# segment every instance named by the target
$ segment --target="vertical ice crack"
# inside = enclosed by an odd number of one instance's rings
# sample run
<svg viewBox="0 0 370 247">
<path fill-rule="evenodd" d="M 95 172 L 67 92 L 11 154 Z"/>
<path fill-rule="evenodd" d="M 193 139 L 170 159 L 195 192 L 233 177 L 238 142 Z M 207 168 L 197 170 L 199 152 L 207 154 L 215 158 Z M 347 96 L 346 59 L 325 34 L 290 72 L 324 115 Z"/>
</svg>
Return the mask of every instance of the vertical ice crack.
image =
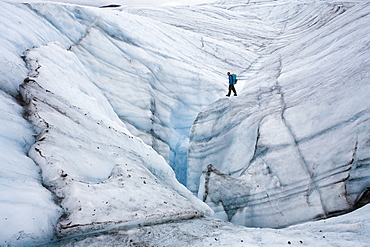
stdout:
<svg viewBox="0 0 370 247">
<path fill-rule="evenodd" d="M 259 141 L 260 137 L 260 122 L 259 125 L 257 129 L 257 134 L 254 150 L 253 156 L 249 163 L 250 164 L 252 164 L 260 154 L 261 152 L 260 153 L 260 148 L 258 146 Z M 248 168 L 245 168 L 242 173 L 243 174 L 247 169 Z"/>
</svg>

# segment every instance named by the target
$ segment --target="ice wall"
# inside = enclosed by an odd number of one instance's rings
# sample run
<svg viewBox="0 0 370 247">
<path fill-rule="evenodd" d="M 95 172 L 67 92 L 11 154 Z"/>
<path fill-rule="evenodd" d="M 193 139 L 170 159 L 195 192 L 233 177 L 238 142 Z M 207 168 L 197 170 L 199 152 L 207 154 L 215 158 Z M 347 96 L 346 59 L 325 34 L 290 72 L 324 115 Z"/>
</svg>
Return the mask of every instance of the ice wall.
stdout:
<svg viewBox="0 0 370 247">
<path fill-rule="evenodd" d="M 75 53 L 87 69 L 91 70 L 95 77 L 95 82 L 105 95 L 117 114 L 131 132 L 153 148 L 162 155 L 174 170 L 178 179 L 181 183 L 186 184 L 187 157 L 190 128 L 196 116 L 201 110 L 224 94 L 226 77 L 225 67 L 231 66 L 247 67 L 256 59 L 257 55 L 247 50 L 240 51 L 238 46 L 200 35 L 200 34 L 165 24 L 163 22 L 136 15 L 129 14 L 123 9 L 109 12 L 91 12 L 84 14 L 78 13 L 76 9 L 70 9 L 71 14 L 84 23 L 86 29 L 80 40 L 71 46 L 70 50 Z M 226 60 L 227 54 L 232 54 L 232 59 Z M 48 19 L 52 19 L 46 13 L 42 13 Z M 157 15 L 165 18 L 164 12 Z M 69 30 L 61 30 L 67 33 Z"/>
<path fill-rule="evenodd" d="M 172 111 L 182 117 L 192 111 L 194 119 L 198 108 L 206 104 L 219 90 L 217 83 L 207 83 L 192 73 L 197 70 L 170 53 L 168 47 L 173 47 L 176 42 L 166 35 L 166 42 L 173 41 L 169 46 L 159 43 L 156 49 L 155 42 L 163 41 L 164 30 L 158 34 L 160 38 L 154 39 L 160 23 L 156 24 L 143 18 L 100 9 L 47 3 L 19 4 L 0 2 L 3 11 L 0 17 L 0 29 L 9 35 L 1 37 L 3 48 L 1 52 L 1 75 L 2 121 L 1 138 L 4 142 L 1 157 L 3 170 L 8 172 L 2 174 L 1 180 L 5 193 L 1 193 L 0 204 L 2 211 L 1 224 L 9 226 L 0 236 L 0 245 L 35 244 L 51 241 L 54 237 L 54 227 L 58 238 L 115 227 L 133 227 L 143 224 L 152 224 L 197 217 L 211 212 L 207 205 L 200 201 L 175 179 L 175 174 L 163 157 L 128 130 L 126 126 L 145 139 L 126 119 L 116 112 L 122 111 L 133 119 L 136 125 L 151 129 L 155 125 L 168 144 L 170 137 L 176 142 L 177 132 L 169 130 L 178 128 L 182 131 L 181 123 L 194 120 L 171 121 L 180 125 L 170 126 L 171 107 L 180 105 L 186 108 L 179 113 L 176 107 Z M 185 71 L 186 82 L 193 80 L 199 85 L 189 95 L 179 90 L 186 86 L 172 80 L 181 74 L 175 64 Z M 194 97 L 196 91 L 209 90 L 209 98 Z M 185 105 L 190 100 L 198 100 L 195 108 Z M 138 60 L 143 60 L 147 67 L 124 53 L 131 53 Z M 164 78 L 175 85 L 168 90 Z M 168 64 L 172 65 L 173 73 L 169 77 Z M 184 45 L 191 46 L 189 42 L 176 38 Z M 165 102 L 154 101 L 152 94 Z M 117 100 L 122 103 L 127 100 L 130 104 L 116 104 Z M 162 62 L 167 69 L 162 72 Z M 152 144 L 158 149 L 163 146 Z M 23 118 L 27 118 L 31 124 L 27 123 Z M 149 40 L 153 31 L 153 40 Z M 6 122 L 14 122 L 11 126 Z"/>
<path fill-rule="evenodd" d="M 340 4 L 313 3 L 304 5 L 296 4 L 297 15 L 291 15 L 282 34 L 269 49 L 264 49 L 264 54 L 247 75 L 249 78 L 241 97 L 219 100 L 200 113 L 193 125 L 190 142 L 188 178 L 188 188 L 195 192 L 200 191 L 198 197 L 208 202 L 220 217 L 242 225 L 268 227 L 279 227 L 307 220 L 325 217 L 352 209 L 358 197 L 370 185 L 369 160 L 369 94 L 370 90 L 369 53 L 370 30 L 368 25 L 370 9 L 369 3 L 344 3 Z M 283 12 L 285 4 L 273 6 L 276 12 Z M 319 14 L 309 9 L 321 6 Z M 217 169 L 211 167 L 205 168 L 210 164 Z M 274 20 L 270 14 L 268 19 Z"/>
<path fill-rule="evenodd" d="M 52 44 L 28 51 L 24 56 L 30 75 L 21 86 L 21 94 L 26 104 L 27 118 L 33 125 L 37 133 L 35 144 L 30 148 L 29 155 L 42 169 L 43 184 L 57 196 L 59 205 L 63 208 L 63 215 L 59 220 L 56 233 L 59 238 L 103 229 L 108 227 L 158 223 L 171 220 L 191 218 L 203 215 L 210 211 L 176 180 L 174 172 L 160 155 L 129 132 L 120 120 L 104 95 L 93 82 L 91 75 L 73 53 L 66 50 L 59 44 Z"/>
<path fill-rule="evenodd" d="M 227 81 L 225 72 L 230 70 L 239 74 L 238 93 L 246 83 L 246 90 L 237 99 L 225 99 L 213 105 L 198 116 L 195 127 L 203 132 L 191 148 L 190 188 L 197 183 L 204 167 L 210 163 L 219 168 L 219 172 L 205 173 L 203 195 L 209 204 L 225 192 L 213 182 L 225 180 L 236 196 L 242 191 L 234 186 L 235 180 L 250 192 L 256 190 L 254 181 L 250 182 L 250 174 L 273 193 L 262 189 L 262 199 L 266 195 L 285 196 L 292 180 L 304 189 L 293 192 L 309 199 L 314 211 L 323 207 L 317 199 L 322 180 L 337 193 L 341 184 L 346 186 L 345 194 L 335 201 L 332 197 L 327 205 L 332 206 L 337 200 L 353 202 L 368 182 L 368 129 L 366 123 L 368 112 L 365 95 L 368 90 L 368 5 L 349 0 L 344 3 L 288 1 L 232 1 L 195 7 L 102 9 L 49 3 L 11 4 L 1 1 L 0 25 L 2 46 L 0 50 L 1 144 L 1 222 L 0 245 L 34 245 L 47 242 L 54 238 L 54 229 L 57 224 L 58 237 L 75 235 L 117 227 L 124 228 L 190 218 L 208 213 L 209 209 L 178 183 L 166 163 L 170 163 L 182 183 L 186 183 L 187 148 L 190 128 L 198 113 L 225 94 Z M 217 214 L 236 220 L 236 216 L 244 213 L 242 206 L 249 202 L 238 196 L 238 207 L 230 200 L 224 200 L 231 210 L 224 212 L 222 204 L 215 202 Z M 301 165 L 291 169 L 298 177 L 281 172 L 281 182 L 270 160 Z M 277 202 L 273 212 L 283 212 L 291 208 L 275 209 L 282 205 Z M 292 201 L 306 208 L 304 200 Z M 244 224 L 246 217 L 238 217 L 238 223 Z M 225 168 L 217 166 L 217 161 L 226 164 Z M 196 158 L 195 151 L 201 149 L 201 155 Z M 208 192 L 219 191 L 217 197 Z M 334 182 L 326 183 L 329 175 Z M 18 89 L 22 83 L 22 98 Z M 248 179 L 240 180 L 241 173 Z M 298 175 L 306 179 L 301 183 Z M 338 204 L 340 210 L 346 204 Z M 316 157 L 307 155 L 316 152 Z"/>
</svg>

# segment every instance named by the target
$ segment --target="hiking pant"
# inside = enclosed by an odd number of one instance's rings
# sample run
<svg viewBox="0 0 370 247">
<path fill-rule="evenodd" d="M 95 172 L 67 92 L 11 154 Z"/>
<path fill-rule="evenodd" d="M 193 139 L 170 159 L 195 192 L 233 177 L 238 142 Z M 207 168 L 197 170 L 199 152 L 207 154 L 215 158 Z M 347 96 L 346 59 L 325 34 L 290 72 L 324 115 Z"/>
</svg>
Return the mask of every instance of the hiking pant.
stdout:
<svg viewBox="0 0 370 247">
<path fill-rule="evenodd" d="M 228 92 L 227 96 L 230 96 L 231 92 L 232 90 L 235 96 L 237 95 L 234 85 L 230 84 L 229 85 Z"/>
</svg>

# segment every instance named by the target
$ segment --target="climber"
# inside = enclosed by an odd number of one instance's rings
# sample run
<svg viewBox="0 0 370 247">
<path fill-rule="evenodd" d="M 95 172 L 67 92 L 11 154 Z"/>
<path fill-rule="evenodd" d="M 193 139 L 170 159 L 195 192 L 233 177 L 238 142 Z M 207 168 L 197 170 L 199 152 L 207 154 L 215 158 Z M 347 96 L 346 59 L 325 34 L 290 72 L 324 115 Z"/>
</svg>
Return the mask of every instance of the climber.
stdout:
<svg viewBox="0 0 370 247">
<path fill-rule="evenodd" d="M 229 80 L 228 94 L 226 96 L 230 97 L 228 96 L 230 96 L 232 90 L 234 92 L 234 96 L 238 96 L 237 95 L 234 85 L 236 83 L 236 79 L 234 79 L 234 77 L 236 78 L 235 76 L 233 77 L 233 75 L 229 72 L 227 72 L 227 73 Z"/>
</svg>

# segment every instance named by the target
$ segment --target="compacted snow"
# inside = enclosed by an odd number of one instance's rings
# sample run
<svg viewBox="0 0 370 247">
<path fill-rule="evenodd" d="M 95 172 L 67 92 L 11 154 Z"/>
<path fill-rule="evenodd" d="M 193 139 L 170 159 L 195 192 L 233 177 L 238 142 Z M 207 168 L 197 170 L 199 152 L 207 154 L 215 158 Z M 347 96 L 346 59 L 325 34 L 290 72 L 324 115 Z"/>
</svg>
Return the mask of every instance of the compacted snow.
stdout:
<svg viewBox="0 0 370 247">
<path fill-rule="evenodd" d="M 366 246 L 369 241 L 369 206 L 339 217 L 297 225 L 282 229 L 271 229 L 342 213 L 355 207 L 360 195 L 369 185 L 369 84 L 370 4 L 362 1 L 231 1 L 193 6 L 100 8 L 38 1 L 23 4 L 17 1 L 1 2 L 0 26 L 2 47 L 0 51 L 0 140 L 0 187 L 0 246 L 54 245 L 59 246 L 108 246 L 125 245 L 148 246 L 281 246 L 286 244 L 313 246 Z M 238 97 L 226 98 L 227 70 L 238 74 Z M 248 228 L 244 226 L 262 226 L 267 228 Z M 212 218 L 213 210 L 216 217 L 233 222 Z"/>
</svg>

